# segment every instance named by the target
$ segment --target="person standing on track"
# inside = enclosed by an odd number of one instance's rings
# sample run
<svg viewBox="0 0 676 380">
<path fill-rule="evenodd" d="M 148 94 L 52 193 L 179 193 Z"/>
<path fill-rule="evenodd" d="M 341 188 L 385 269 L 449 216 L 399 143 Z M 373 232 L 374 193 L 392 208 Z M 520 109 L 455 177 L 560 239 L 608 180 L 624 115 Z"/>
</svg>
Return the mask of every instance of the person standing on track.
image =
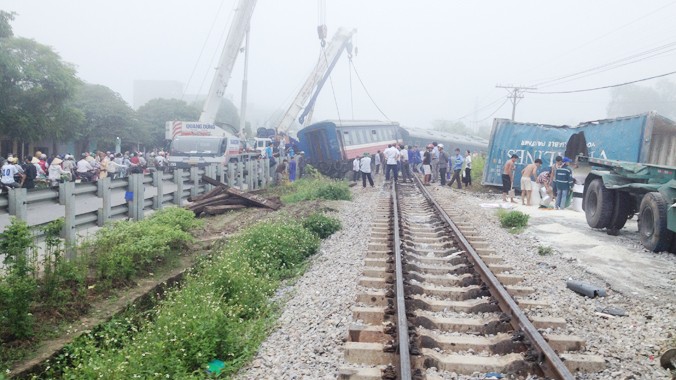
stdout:
<svg viewBox="0 0 676 380">
<path fill-rule="evenodd" d="M 380 171 L 381 163 L 381 152 L 382 151 L 378 150 L 374 157 L 375 161 L 375 174 L 378 175 Z"/>
<path fill-rule="evenodd" d="M 439 153 L 438 146 L 437 142 L 433 142 L 432 145 L 433 147 L 431 153 L 432 157 L 431 158 L 432 182 L 436 182 L 438 180 Z"/>
<path fill-rule="evenodd" d="M 359 157 L 355 157 L 352 164 L 353 164 L 353 182 L 355 182 L 357 181 L 359 177 L 360 167 L 360 161 Z"/>
<path fill-rule="evenodd" d="M 398 173 L 397 166 L 399 155 L 398 149 L 391 144 L 389 144 L 387 149 L 385 149 L 383 153 L 385 157 L 387 167 L 386 171 L 385 176 L 386 181 L 390 179 L 390 172 L 393 172 L 393 178 L 395 182 L 398 180 Z"/>
<path fill-rule="evenodd" d="M 453 183 L 457 181 L 457 188 L 462 190 L 462 185 L 461 181 L 460 174 L 462 170 L 462 167 L 464 160 L 460 153 L 460 149 L 456 147 L 455 151 L 455 155 L 453 158 L 453 168 L 452 166 L 453 173 L 453 177 L 449 183 L 449 186 L 452 187 Z"/>
<path fill-rule="evenodd" d="M 422 165 L 422 169 L 424 176 L 424 183 L 422 184 L 429 186 L 431 179 L 431 162 L 433 145 L 429 144 L 425 152 L 423 152 Z"/>
<path fill-rule="evenodd" d="M 366 180 L 368 179 L 369 184 L 373 189 L 374 183 L 371 173 L 371 158 L 368 153 L 364 153 L 363 157 L 360 161 L 360 170 L 362 174 L 362 178 L 363 188 L 366 188 Z"/>
<path fill-rule="evenodd" d="M 439 170 L 440 185 L 443 186 L 446 184 L 446 175 L 448 168 L 448 163 L 449 159 L 448 155 L 444 150 L 443 144 L 439 144 L 437 147 L 439 151 L 439 162 L 438 166 Z"/>
<path fill-rule="evenodd" d="M 517 154 L 512 154 L 511 158 L 507 161 L 503 167 L 502 175 L 503 193 L 503 202 L 507 202 L 506 198 L 509 193 L 510 197 L 510 202 L 515 203 L 514 198 L 514 193 L 510 191 L 512 191 L 513 178 L 514 178 L 515 164 L 516 160 L 519 158 Z"/>
<path fill-rule="evenodd" d="M 535 159 L 533 163 L 526 166 L 521 172 L 522 176 L 520 181 L 522 194 L 522 205 L 531 205 L 532 187 L 532 181 L 537 180 L 537 173 L 542 163 L 542 159 Z"/>
<path fill-rule="evenodd" d="M 471 169 L 472 159 L 470 150 L 466 150 L 465 165 L 465 169 L 464 173 L 463 182 L 466 188 L 472 185 L 471 178 Z"/>
<path fill-rule="evenodd" d="M 408 146 L 400 145 L 401 150 L 399 151 L 402 171 L 402 180 L 404 181 L 408 180 L 412 182 L 412 176 L 410 171 L 409 156 L 409 155 L 407 147 Z"/>
</svg>

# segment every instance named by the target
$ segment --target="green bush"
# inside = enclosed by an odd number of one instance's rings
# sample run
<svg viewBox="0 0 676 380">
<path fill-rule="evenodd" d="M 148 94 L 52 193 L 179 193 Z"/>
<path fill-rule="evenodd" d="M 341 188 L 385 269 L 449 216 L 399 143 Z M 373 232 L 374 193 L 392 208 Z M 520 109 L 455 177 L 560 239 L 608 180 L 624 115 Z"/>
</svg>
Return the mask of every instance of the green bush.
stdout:
<svg viewBox="0 0 676 380">
<path fill-rule="evenodd" d="M 538 254 L 541 256 L 545 256 L 553 254 L 553 251 L 552 247 L 548 246 L 544 246 L 540 245 L 542 246 L 538 246 Z"/>
<path fill-rule="evenodd" d="M 205 379 L 206 364 L 215 359 L 223 360 L 226 365 L 221 375 L 231 375 L 254 355 L 272 325 L 276 310 L 269 300 L 281 279 L 289 275 L 292 268 L 298 268 L 305 258 L 316 251 L 319 241 L 317 237 L 297 223 L 277 222 L 266 222 L 251 227 L 237 236 L 219 253 L 209 261 L 202 262 L 198 269 L 187 277 L 182 287 L 169 291 L 166 297 L 139 323 L 125 319 L 110 321 L 107 326 L 85 336 L 67 347 L 67 353 L 56 359 L 42 378 L 114 378 L 133 378 L 135 374 L 145 378 Z"/>
<path fill-rule="evenodd" d="M 332 218 L 320 213 L 315 213 L 304 219 L 302 223 L 304 227 L 319 236 L 319 238 L 324 239 L 328 237 L 334 233 L 342 228 L 340 221 L 338 219 Z"/>
<path fill-rule="evenodd" d="M 238 256 L 247 261 L 259 274 L 269 276 L 276 279 L 288 278 L 296 273 L 297 266 L 302 263 L 305 258 L 316 252 L 319 246 L 319 240 L 316 235 L 304 228 L 299 223 L 273 222 L 265 222 L 253 226 L 233 240 L 232 248 Z"/>
<path fill-rule="evenodd" d="M 505 212 L 503 211 L 498 214 L 501 225 L 504 228 L 523 228 L 527 226 L 529 218 L 529 215 L 519 211 L 513 211 Z"/>
<path fill-rule="evenodd" d="M 0 253 L 5 254 L 6 275 L 0 279 L 0 341 L 29 338 L 34 334 L 33 327 L 33 317 L 31 313 L 31 307 L 35 299 L 38 287 L 37 282 L 33 275 L 35 271 L 29 257 L 30 251 L 33 247 L 33 236 L 28 226 L 25 222 L 13 218 L 0 237 Z"/>
<path fill-rule="evenodd" d="M 296 181 L 290 185 L 292 189 L 290 193 L 282 196 L 282 201 L 286 203 L 295 203 L 301 201 L 318 199 L 333 200 L 351 200 L 351 192 L 346 182 L 323 179 L 303 179 Z"/>
<path fill-rule="evenodd" d="M 193 212 L 184 209 L 172 207 L 159 211 L 150 217 L 137 222 L 131 221 L 121 221 L 113 223 L 97 231 L 94 240 L 86 243 L 83 247 L 90 252 L 90 264 L 95 271 L 98 278 L 112 283 L 126 282 L 141 271 L 152 270 L 157 264 L 173 257 L 193 239 L 192 235 L 187 231 L 201 225 L 201 221 L 195 220 Z"/>
</svg>

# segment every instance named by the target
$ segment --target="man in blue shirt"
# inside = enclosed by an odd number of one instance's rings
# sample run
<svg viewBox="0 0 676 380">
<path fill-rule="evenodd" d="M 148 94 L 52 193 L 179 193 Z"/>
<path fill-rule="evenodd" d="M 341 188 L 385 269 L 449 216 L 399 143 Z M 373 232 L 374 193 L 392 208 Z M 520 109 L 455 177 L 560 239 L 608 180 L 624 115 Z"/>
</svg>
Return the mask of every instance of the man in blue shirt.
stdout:
<svg viewBox="0 0 676 380">
<path fill-rule="evenodd" d="M 555 170 L 555 176 L 554 183 L 557 191 L 555 208 L 558 210 L 564 209 L 566 205 L 568 193 L 572 190 L 574 182 L 573 174 L 569 164 L 572 160 L 565 156 L 562 161 L 562 165 Z"/>
<path fill-rule="evenodd" d="M 460 149 L 456 147 L 455 151 L 455 155 L 453 158 L 452 171 L 453 169 L 453 176 L 451 180 L 448 185 L 452 187 L 453 183 L 457 180 L 457 185 L 458 189 L 462 189 L 461 177 L 460 176 L 464 159 L 460 153 Z"/>
</svg>

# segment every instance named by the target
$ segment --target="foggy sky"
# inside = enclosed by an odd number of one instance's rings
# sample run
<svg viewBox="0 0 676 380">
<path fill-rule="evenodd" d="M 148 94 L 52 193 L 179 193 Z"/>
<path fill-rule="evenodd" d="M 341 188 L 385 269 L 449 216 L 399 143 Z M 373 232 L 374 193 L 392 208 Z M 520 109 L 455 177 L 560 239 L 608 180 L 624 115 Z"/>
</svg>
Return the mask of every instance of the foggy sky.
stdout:
<svg viewBox="0 0 676 380">
<path fill-rule="evenodd" d="M 488 125 L 507 91 L 495 88 L 496 83 L 527 85 L 594 67 L 676 40 L 676 5 L 674 1 L 656 0 L 645 2 L 630 0 L 562 1 L 523 0 L 463 1 L 439 0 L 327 0 L 327 20 L 329 39 L 340 25 L 358 29 L 355 41 L 360 53 L 353 60 L 371 95 L 389 118 L 405 125 L 426 128 L 435 119 L 454 120 L 466 115 L 465 124 L 478 120 Z M 0 9 L 18 13 L 12 25 L 16 36 L 28 37 L 53 47 L 65 61 L 75 64 L 80 77 L 87 82 L 107 85 L 132 104 L 134 79 L 177 80 L 187 85 L 186 93 L 207 92 L 222 44 L 219 40 L 230 21 L 236 0 L 152 0 L 134 1 L 0 0 Z M 249 81 L 249 102 L 259 109 L 285 109 L 315 64 L 319 54 L 317 1 L 285 0 L 259 0 L 252 18 Z M 606 117 L 609 90 L 570 95 L 528 95 L 518 104 L 516 120 L 552 124 L 569 124 Z M 547 91 L 582 89 L 618 83 L 673 71 L 676 51 L 578 80 L 542 89 Z M 314 120 L 333 118 L 351 119 L 348 60 L 343 56 L 332 74 L 339 114 L 328 82 L 316 105 Z M 354 118 L 361 119 L 385 119 L 371 103 L 353 73 Z M 243 61 L 240 56 L 226 92 L 239 107 Z M 511 117 L 511 103 L 506 103 L 493 117 Z M 215 19 L 217 24 L 208 40 L 207 35 Z M 206 41 L 205 53 L 198 62 L 199 53 Z M 251 120 L 255 126 L 264 120 Z M 663 7 L 660 11 L 641 17 Z"/>
</svg>

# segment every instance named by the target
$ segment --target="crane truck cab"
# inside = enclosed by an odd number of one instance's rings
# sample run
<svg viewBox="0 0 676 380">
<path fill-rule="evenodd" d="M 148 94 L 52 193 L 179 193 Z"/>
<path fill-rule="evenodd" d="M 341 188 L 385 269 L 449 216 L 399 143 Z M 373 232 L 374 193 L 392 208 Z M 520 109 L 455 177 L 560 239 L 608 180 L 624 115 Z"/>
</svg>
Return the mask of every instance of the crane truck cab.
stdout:
<svg viewBox="0 0 676 380">
<path fill-rule="evenodd" d="M 171 168 L 188 169 L 193 166 L 204 167 L 213 164 L 222 164 L 238 160 L 241 146 L 241 142 L 239 138 L 212 124 L 193 122 L 171 121 L 166 124 L 166 137 L 171 140 L 168 161 Z"/>
</svg>

